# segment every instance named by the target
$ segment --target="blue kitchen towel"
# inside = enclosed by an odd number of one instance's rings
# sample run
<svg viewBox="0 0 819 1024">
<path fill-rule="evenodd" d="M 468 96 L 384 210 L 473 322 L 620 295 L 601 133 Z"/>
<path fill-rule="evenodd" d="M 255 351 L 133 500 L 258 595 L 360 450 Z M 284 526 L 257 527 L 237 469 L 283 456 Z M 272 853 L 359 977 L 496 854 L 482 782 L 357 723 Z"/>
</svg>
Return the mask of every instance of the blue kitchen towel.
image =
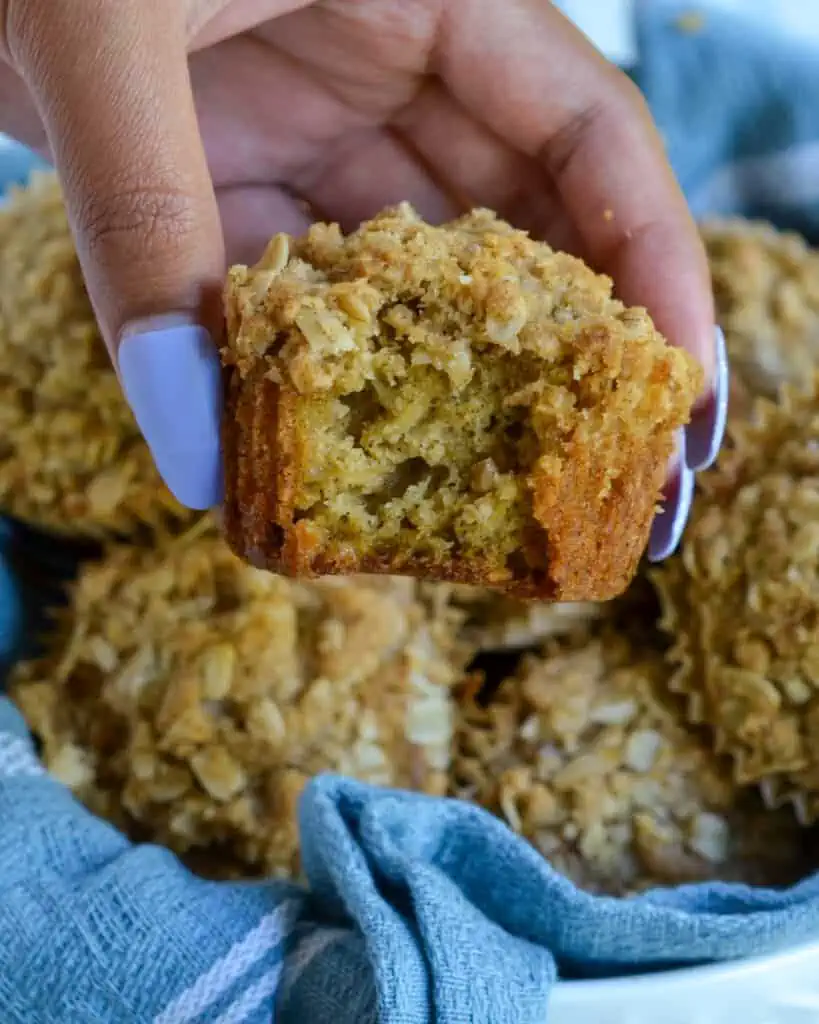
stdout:
<svg viewBox="0 0 819 1024">
<path fill-rule="evenodd" d="M 712 11 L 702 13 L 701 28 L 687 31 L 685 25 L 697 25 L 696 5 L 664 0 L 637 0 L 637 41 L 640 60 L 632 76 L 643 91 L 665 141 L 670 159 L 695 215 L 734 215 L 769 220 L 781 228 L 799 231 L 814 243 L 819 243 L 819 111 L 816 103 L 819 87 L 819 51 L 777 38 L 774 12 L 769 32 Z"/>
<path fill-rule="evenodd" d="M 718 883 L 656 890 L 628 900 L 593 897 L 576 889 L 498 821 L 466 804 L 374 788 L 329 775 L 315 780 L 304 795 L 299 816 L 308 889 L 281 882 L 215 883 L 195 878 L 166 850 L 133 843 L 83 810 L 64 787 L 44 774 L 21 717 L 0 698 L 0 1021 L 4 1024 L 87 1024 L 121 1022 L 283 1024 L 544 1024 L 555 978 L 601 976 L 740 957 L 796 944 L 819 934 L 819 875 L 781 892 Z M 632 73 L 643 89 L 665 136 L 673 163 L 696 212 L 763 214 L 816 238 L 819 230 L 819 59 L 769 35 L 757 37 L 730 19 L 708 14 L 699 32 L 682 32 L 667 3 L 652 0 L 638 5 L 640 64 Z M 9 525 L 0 534 L 0 657 L 14 657 L 39 613 L 18 531 Z M 55 566 L 40 539 L 32 546 L 41 562 Z M 25 172 L 10 162 L 6 181 Z"/>
</svg>

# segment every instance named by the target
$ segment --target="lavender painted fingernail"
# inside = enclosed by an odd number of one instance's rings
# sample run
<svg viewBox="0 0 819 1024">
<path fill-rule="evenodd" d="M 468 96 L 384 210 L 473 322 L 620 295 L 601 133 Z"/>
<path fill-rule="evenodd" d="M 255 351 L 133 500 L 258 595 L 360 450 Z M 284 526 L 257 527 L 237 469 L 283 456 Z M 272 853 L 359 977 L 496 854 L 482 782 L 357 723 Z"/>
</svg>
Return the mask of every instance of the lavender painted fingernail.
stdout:
<svg viewBox="0 0 819 1024">
<path fill-rule="evenodd" d="M 694 494 L 694 473 L 686 464 L 686 449 L 685 434 L 681 431 L 678 437 L 678 451 L 679 459 L 666 484 L 662 509 L 657 515 L 652 525 L 647 552 L 650 562 L 660 562 L 670 556 L 678 546 L 688 518 Z"/>
<path fill-rule="evenodd" d="M 686 430 L 687 438 L 687 452 L 686 463 L 688 468 L 696 472 L 706 469 L 714 463 L 721 446 L 726 426 L 729 386 L 729 370 L 724 336 L 721 328 L 715 327 L 715 351 L 716 357 L 714 386 L 708 399 L 695 413 Z"/>
<path fill-rule="evenodd" d="M 138 330 L 127 334 L 119 347 L 118 364 L 124 392 L 151 451 L 158 470 L 177 500 L 190 508 L 205 509 L 218 504 L 222 497 L 221 453 L 220 449 L 221 375 L 218 354 L 207 330 L 200 325 L 165 321 L 159 320 L 155 329 L 149 324 L 140 324 Z"/>
</svg>

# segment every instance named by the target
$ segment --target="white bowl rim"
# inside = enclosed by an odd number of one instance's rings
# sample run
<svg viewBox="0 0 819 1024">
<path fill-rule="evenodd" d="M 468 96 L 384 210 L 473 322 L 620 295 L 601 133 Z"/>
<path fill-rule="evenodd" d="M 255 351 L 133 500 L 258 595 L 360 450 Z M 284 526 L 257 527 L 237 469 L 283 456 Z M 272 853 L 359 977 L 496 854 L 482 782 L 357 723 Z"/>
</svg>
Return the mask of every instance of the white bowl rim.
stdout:
<svg viewBox="0 0 819 1024">
<path fill-rule="evenodd" d="M 768 953 L 687 967 L 662 969 L 646 973 L 599 979 L 568 979 L 559 981 L 561 995 L 582 998 L 599 998 L 609 994 L 613 995 L 625 988 L 632 992 L 637 987 L 645 991 L 654 988 L 685 987 L 696 982 L 736 980 L 761 972 L 766 972 L 804 958 L 816 957 L 819 967 L 819 920 L 817 926 L 817 939 Z"/>
</svg>

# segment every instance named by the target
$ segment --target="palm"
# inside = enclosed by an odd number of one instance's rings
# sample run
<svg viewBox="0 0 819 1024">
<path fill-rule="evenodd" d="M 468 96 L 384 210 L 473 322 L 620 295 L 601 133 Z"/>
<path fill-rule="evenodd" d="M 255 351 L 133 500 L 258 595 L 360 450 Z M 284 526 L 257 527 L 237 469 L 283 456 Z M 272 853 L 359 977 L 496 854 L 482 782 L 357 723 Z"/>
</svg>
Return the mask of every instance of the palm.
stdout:
<svg viewBox="0 0 819 1024">
<path fill-rule="evenodd" d="M 442 220 L 473 204 L 490 206 L 518 225 L 561 245 L 578 247 L 539 163 L 513 148 L 468 113 L 433 75 L 437 25 L 436 3 L 412 3 L 402 8 L 400 0 L 366 0 L 354 4 L 313 6 L 285 16 L 194 55 L 192 73 L 201 126 L 225 225 L 229 259 L 254 260 L 273 230 L 300 231 L 306 224 L 305 201 L 317 215 L 350 226 L 388 204 L 407 198 L 429 219 Z"/>
</svg>

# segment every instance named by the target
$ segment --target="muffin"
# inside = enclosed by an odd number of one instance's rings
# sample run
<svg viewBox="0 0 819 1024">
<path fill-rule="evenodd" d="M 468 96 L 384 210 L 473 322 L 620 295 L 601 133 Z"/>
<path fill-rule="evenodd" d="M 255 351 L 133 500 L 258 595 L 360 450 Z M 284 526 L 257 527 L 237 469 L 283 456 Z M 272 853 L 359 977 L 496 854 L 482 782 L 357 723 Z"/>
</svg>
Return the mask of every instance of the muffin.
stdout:
<svg viewBox="0 0 819 1024">
<path fill-rule="evenodd" d="M 778 231 L 769 224 L 738 219 L 708 221 L 702 225 L 702 234 L 709 257 L 718 320 L 724 331 L 737 397 L 744 392 L 774 398 L 782 383 L 800 384 L 809 379 L 819 358 L 819 253 L 797 234 Z"/>
<path fill-rule="evenodd" d="M 665 608 L 662 623 L 672 642 L 669 658 L 675 669 L 671 687 L 687 697 L 689 718 L 711 728 L 716 749 L 732 758 L 738 784 L 760 786 L 769 804 L 792 801 L 802 822 L 819 818 L 819 378 L 808 391 L 785 387 L 777 402 L 760 399 L 748 421 L 732 424 L 732 442 L 715 469 L 704 475 L 679 556 L 654 571 L 653 578 Z"/>
<path fill-rule="evenodd" d="M 628 309 L 611 296 L 611 283 L 573 257 L 552 250 L 481 210 L 438 228 L 424 223 L 407 204 L 381 214 L 345 238 L 336 225 L 316 224 L 300 242 L 278 234 L 256 267 L 233 267 L 226 288 L 227 339 L 221 352 L 227 375 L 224 435 L 227 537 L 236 553 L 258 566 L 295 576 L 358 572 L 399 574 L 499 588 L 517 596 L 556 601 L 604 600 L 621 593 L 632 577 L 645 545 L 677 429 L 687 421 L 703 375 L 689 355 L 666 344 L 643 309 Z"/>
<path fill-rule="evenodd" d="M 18 666 L 9 689 L 42 745 L 43 763 L 93 810 L 136 837 L 162 843 L 213 873 L 295 875 L 298 870 L 297 800 L 307 780 L 320 771 L 334 771 L 376 783 L 439 793 L 445 791 L 452 732 L 451 686 L 460 678 L 460 647 L 447 619 L 432 620 L 415 595 L 411 580 L 383 580 L 295 582 L 253 569 L 238 560 L 208 526 L 149 550 L 115 546 L 101 562 L 84 567 L 41 659 Z"/>
<path fill-rule="evenodd" d="M 599 635 L 552 642 L 541 656 L 527 655 L 486 706 L 466 697 L 459 705 L 451 794 L 478 802 L 531 842 L 553 866 L 587 891 L 621 896 L 650 887 L 717 879 L 773 885 L 797 880 L 806 868 L 806 837 L 788 812 L 767 810 L 757 794 L 743 791 L 732 778 L 730 761 L 714 753 L 704 732 L 686 724 L 680 708 L 667 694 L 667 669 L 661 654 L 605 627 Z"/>
<path fill-rule="evenodd" d="M 173 530 L 190 522 L 193 515 L 179 505 L 161 481 L 124 397 L 98 329 L 83 283 L 57 179 L 52 174 L 34 174 L 27 189 L 13 190 L 0 208 L 0 414 L 0 510 L 33 525 L 63 534 L 95 538 L 115 535 L 132 536 L 145 527 Z"/>
</svg>

